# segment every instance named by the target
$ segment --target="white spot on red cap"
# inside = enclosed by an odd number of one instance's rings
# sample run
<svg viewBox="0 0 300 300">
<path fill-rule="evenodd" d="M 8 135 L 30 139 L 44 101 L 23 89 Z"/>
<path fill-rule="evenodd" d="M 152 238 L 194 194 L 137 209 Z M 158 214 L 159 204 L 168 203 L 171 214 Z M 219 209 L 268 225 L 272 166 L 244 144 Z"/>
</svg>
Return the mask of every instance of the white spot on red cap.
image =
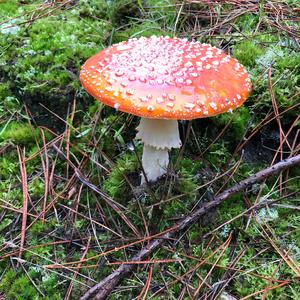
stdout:
<svg viewBox="0 0 300 300">
<path fill-rule="evenodd" d="M 194 103 L 190 103 L 188 102 L 184 104 L 184 107 L 188 109 L 192 109 L 196 106 L 195 105 Z"/>
<path fill-rule="evenodd" d="M 116 76 L 120 77 L 124 75 L 124 71 L 122 70 L 117 70 L 115 73 Z"/>
<path fill-rule="evenodd" d="M 154 107 L 150 105 L 147 107 L 147 110 L 151 112 L 152 111 L 154 110 Z"/>
</svg>

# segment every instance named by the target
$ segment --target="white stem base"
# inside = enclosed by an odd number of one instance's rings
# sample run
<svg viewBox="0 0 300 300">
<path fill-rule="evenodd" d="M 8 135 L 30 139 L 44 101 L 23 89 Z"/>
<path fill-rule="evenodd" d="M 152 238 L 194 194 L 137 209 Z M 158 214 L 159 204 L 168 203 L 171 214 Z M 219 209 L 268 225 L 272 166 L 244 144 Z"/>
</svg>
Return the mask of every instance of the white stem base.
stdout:
<svg viewBox="0 0 300 300">
<path fill-rule="evenodd" d="M 142 161 L 142 165 L 146 175 L 148 181 L 156 181 L 156 179 L 163 175 L 167 173 L 167 169 L 169 161 L 169 158 L 168 149 L 158 149 L 152 146 L 146 145 L 145 143 L 143 150 Z M 142 172 L 142 175 L 141 184 L 145 183 L 146 181 L 144 176 Z"/>
</svg>

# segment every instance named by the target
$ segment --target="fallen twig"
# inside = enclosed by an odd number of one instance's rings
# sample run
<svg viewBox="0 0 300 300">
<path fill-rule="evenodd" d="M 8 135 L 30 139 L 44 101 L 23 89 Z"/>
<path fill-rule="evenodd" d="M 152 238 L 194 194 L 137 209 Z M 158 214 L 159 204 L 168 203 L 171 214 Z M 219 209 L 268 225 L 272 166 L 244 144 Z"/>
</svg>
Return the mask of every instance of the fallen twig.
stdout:
<svg viewBox="0 0 300 300">
<path fill-rule="evenodd" d="M 276 164 L 253 175 L 221 193 L 213 198 L 213 200 L 205 204 L 175 224 L 170 231 L 151 241 L 144 247 L 133 257 L 131 259 L 132 262 L 136 261 L 140 261 L 149 256 L 153 251 L 162 246 L 164 242 L 174 236 L 177 232 L 186 228 L 197 221 L 203 214 L 207 213 L 210 209 L 215 208 L 231 196 L 238 192 L 239 192 L 254 184 L 263 180 L 270 176 L 282 171 L 287 168 L 300 164 L 300 154 L 295 156 L 281 161 Z M 111 274 L 87 291 L 79 300 L 85 300 L 93 298 L 97 300 L 105 299 L 123 278 L 135 268 L 136 264 L 132 263 L 133 264 L 123 264 Z"/>
</svg>

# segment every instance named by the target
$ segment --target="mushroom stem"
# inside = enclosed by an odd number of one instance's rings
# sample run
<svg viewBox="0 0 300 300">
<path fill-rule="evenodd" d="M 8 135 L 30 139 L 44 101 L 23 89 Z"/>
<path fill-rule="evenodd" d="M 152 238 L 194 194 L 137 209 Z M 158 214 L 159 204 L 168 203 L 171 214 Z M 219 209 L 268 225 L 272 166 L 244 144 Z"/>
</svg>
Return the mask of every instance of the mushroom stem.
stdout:
<svg viewBox="0 0 300 300">
<path fill-rule="evenodd" d="M 158 149 L 154 147 L 144 144 L 142 159 L 142 165 L 148 181 L 156 181 L 156 179 L 163 175 L 167 173 L 167 169 L 169 161 L 169 156 L 168 149 Z M 146 180 L 144 174 L 142 174 L 141 184 L 144 184 Z"/>
<path fill-rule="evenodd" d="M 154 181 L 162 175 L 166 174 L 169 161 L 169 156 L 168 151 L 172 148 L 179 148 L 181 145 L 181 143 L 179 135 L 178 124 L 176 120 L 151 119 L 141 118 L 140 124 L 137 128 L 138 132 L 136 136 L 137 139 L 141 139 L 144 144 L 144 147 L 142 159 L 142 165 L 146 175 L 148 181 Z M 141 185 L 146 181 L 143 175 L 142 175 Z"/>
</svg>

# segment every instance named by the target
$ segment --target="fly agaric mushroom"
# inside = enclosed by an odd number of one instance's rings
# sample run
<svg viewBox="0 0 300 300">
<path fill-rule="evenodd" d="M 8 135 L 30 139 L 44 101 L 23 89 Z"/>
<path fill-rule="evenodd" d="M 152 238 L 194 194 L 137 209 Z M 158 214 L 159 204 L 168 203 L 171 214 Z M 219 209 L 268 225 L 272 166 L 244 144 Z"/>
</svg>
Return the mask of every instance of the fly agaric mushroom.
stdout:
<svg viewBox="0 0 300 300">
<path fill-rule="evenodd" d="M 235 59 L 231 57 L 221 50 L 210 45 L 178 38 L 160 37 L 154 37 L 134 39 L 113 45 L 88 59 L 81 69 L 80 79 L 85 89 L 93 96 L 105 104 L 113 107 L 118 110 L 136 115 L 141 117 L 136 138 L 141 140 L 144 144 L 142 163 L 148 181 L 154 181 L 162 175 L 166 173 L 169 160 L 169 149 L 181 147 L 177 120 L 188 120 L 207 117 L 230 111 L 242 105 L 251 90 L 251 81 L 243 66 Z M 141 183 L 145 181 L 144 175 Z"/>
</svg>

